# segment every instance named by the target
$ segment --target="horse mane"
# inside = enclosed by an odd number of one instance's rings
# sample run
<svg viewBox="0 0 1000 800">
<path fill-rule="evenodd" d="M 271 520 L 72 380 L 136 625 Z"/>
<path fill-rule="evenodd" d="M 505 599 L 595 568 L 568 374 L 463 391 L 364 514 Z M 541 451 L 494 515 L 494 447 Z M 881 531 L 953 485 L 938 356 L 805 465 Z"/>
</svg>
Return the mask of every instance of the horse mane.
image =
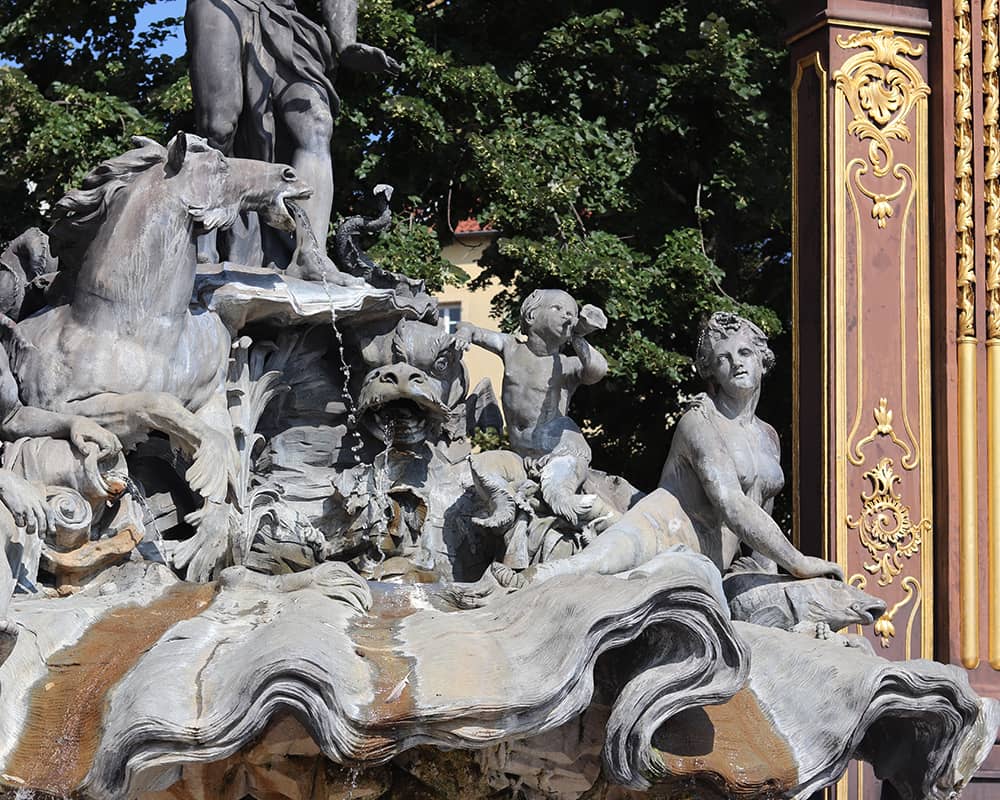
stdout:
<svg viewBox="0 0 1000 800">
<path fill-rule="evenodd" d="M 103 162 L 86 176 L 80 188 L 71 191 L 55 204 L 52 215 L 53 223 L 49 231 L 49 237 L 53 254 L 60 258 L 60 271 L 78 269 L 80 255 L 93 238 L 94 233 L 107 217 L 114 197 L 137 177 L 152 167 L 166 162 L 167 149 L 150 139 L 137 137 L 133 140 L 139 147 Z"/>
</svg>

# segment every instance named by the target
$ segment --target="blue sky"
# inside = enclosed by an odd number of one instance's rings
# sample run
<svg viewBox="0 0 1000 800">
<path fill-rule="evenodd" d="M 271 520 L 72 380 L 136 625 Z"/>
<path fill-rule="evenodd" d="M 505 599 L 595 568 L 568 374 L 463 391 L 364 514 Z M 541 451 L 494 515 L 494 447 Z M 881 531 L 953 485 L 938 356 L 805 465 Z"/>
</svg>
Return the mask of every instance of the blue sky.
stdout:
<svg viewBox="0 0 1000 800">
<path fill-rule="evenodd" d="M 185 0 L 159 0 L 146 6 L 140 11 L 137 17 L 137 29 L 143 30 L 149 27 L 153 22 L 169 17 L 183 17 L 185 9 Z M 178 27 L 175 35 L 165 42 L 161 52 L 174 56 L 179 56 L 183 54 L 185 49 L 185 44 L 182 27 Z"/>
<path fill-rule="evenodd" d="M 170 17 L 184 17 L 186 0 L 157 0 L 143 8 L 137 15 L 136 26 L 137 30 L 145 30 L 154 22 Z M 183 55 L 186 45 L 182 26 L 178 26 L 175 35 L 166 40 L 159 51 L 175 57 Z M 17 66 L 15 62 L 0 58 L 0 67 Z"/>
</svg>

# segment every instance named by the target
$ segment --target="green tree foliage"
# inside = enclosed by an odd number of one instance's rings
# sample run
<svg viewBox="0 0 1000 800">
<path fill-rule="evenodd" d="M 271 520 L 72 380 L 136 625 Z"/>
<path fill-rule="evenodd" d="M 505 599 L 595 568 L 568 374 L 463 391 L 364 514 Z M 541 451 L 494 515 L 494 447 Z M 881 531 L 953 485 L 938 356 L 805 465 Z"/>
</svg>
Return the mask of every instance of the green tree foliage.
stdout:
<svg viewBox="0 0 1000 800">
<path fill-rule="evenodd" d="M 433 286 L 465 279 L 437 255 L 457 221 L 472 216 L 500 233 L 481 264 L 505 285 L 495 309 L 505 328 L 512 329 L 520 300 L 535 287 L 561 287 L 608 312 L 609 330 L 590 338 L 608 354 L 612 372 L 602 384 L 578 391 L 573 412 L 593 433 L 595 465 L 627 475 L 647 487 L 655 481 L 684 392 L 696 391 L 690 356 L 699 318 L 715 309 L 737 309 L 777 334 L 787 301 L 788 250 L 786 54 L 779 40 L 781 26 L 765 0 L 691 0 L 680 2 L 564 0 L 361 0 L 361 40 L 384 47 L 406 65 L 397 78 L 341 72 L 336 82 L 344 103 L 334 138 L 337 184 L 336 210 L 343 214 L 364 212 L 374 184 L 392 183 L 397 223 L 371 250 L 385 265 L 423 278 Z M 0 166 L 1 240 L 43 220 L 45 209 L 99 160 L 124 148 L 135 132 L 164 138 L 180 126 L 190 130 L 190 97 L 183 60 L 151 55 L 177 24 L 176 19 L 138 36 L 134 16 L 148 0 L 0 0 L 0 55 L 23 68 L 0 70 L 0 136 L 7 159 Z M 773 381 L 764 398 L 786 396 L 782 380 Z M 318 14 L 318 0 L 297 0 L 306 13 Z M 787 416 L 772 408 L 767 418 Z"/>
<path fill-rule="evenodd" d="M 717 309 L 735 309 L 753 318 L 772 335 L 781 332 L 788 287 L 788 122 L 787 55 L 779 39 L 782 26 L 764 0 L 698 0 L 666 3 L 511 0 L 501 3 L 455 0 L 440 3 L 370 0 L 362 5 L 364 36 L 403 60 L 406 68 L 386 92 L 380 77 L 342 74 L 338 82 L 346 111 L 339 123 L 337 153 L 339 182 L 338 209 L 359 203 L 358 186 L 389 181 L 405 199 L 406 216 L 446 238 L 450 227 L 470 214 L 502 233 L 480 263 L 506 286 L 495 310 L 507 330 L 514 329 L 519 303 L 535 287 L 559 287 L 607 311 L 609 331 L 590 338 L 608 354 L 612 373 L 602 384 L 578 391 L 573 412 L 593 433 L 596 465 L 625 474 L 647 487 L 655 481 L 669 442 L 668 427 L 681 409 L 681 395 L 699 390 L 690 359 L 699 318 Z M 787 395 L 780 377 L 764 395 L 775 399 Z M 772 420 L 787 417 L 786 408 L 762 411 Z"/>
<path fill-rule="evenodd" d="M 132 136 L 144 135 L 162 139 L 191 106 L 184 64 L 169 56 L 155 54 L 165 38 L 177 32 L 179 20 L 167 19 L 138 34 L 135 30 L 136 14 L 152 0 L 98 0 L 83 4 L 70 0 L 1 0 L 0 5 L 0 58 L 17 65 L 0 68 L 0 139 L 5 157 L 0 166 L 0 205 L 5 210 L 0 223 L 0 239 L 8 240 L 30 225 L 45 225 L 45 211 L 99 162 L 128 148 Z"/>
</svg>

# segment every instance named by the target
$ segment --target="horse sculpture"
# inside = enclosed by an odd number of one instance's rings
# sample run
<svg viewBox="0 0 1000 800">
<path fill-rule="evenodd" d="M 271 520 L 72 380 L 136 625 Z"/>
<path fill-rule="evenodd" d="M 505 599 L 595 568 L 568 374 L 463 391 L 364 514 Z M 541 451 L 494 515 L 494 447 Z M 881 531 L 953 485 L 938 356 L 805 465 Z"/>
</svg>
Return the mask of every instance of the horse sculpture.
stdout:
<svg viewBox="0 0 1000 800">
<path fill-rule="evenodd" d="M 215 314 L 190 309 L 196 270 L 196 237 L 201 233 L 231 225 L 242 211 L 257 211 L 268 224 L 286 231 L 294 230 L 294 221 L 284 203 L 308 197 L 310 190 L 288 166 L 226 157 L 199 138 L 179 133 L 166 148 L 147 138 L 135 139 L 138 148 L 105 162 L 87 176 L 81 189 L 70 192 L 55 206 L 50 241 L 61 268 L 50 290 L 53 304 L 17 324 L 10 341 L 11 361 L 24 404 L 90 417 L 117 435 L 128 446 L 155 430 L 164 433 L 193 461 L 185 476 L 190 486 L 210 504 L 221 504 L 235 475 L 236 452 L 226 399 L 225 382 L 231 336 Z"/>
</svg>

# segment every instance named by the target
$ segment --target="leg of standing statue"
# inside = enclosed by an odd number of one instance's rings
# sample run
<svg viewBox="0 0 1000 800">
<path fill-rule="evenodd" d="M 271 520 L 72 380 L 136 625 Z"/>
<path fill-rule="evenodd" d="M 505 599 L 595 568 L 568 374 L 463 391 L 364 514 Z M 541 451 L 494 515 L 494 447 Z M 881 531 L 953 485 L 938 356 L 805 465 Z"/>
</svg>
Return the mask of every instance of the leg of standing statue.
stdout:
<svg viewBox="0 0 1000 800">
<path fill-rule="evenodd" d="M 275 108 L 289 135 L 290 162 L 297 173 L 313 187 L 314 195 L 300 203 L 315 240 L 315 247 L 298 249 L 295 263 L 289 266 L 288 273 L 309 280 L 322 280 L 346 286 L 363 284 L 363 279 L 339 271 L 327 254 L 326 244 L 333 204 L 334 182 L 331 142 L 333 130 L 333 118 L 326 90 L 314 84 L 300 81 L 287 82 L 277 94 Z"/>
<path fill-rule="evenodd" d="M 185 31 L 190 61 L 191 82 L 197 131 L 215 147 L 228 155 L 232 154 L 235 135 L 244 99 L 242 65 L 242 36 L 239 27 L 239 19 L 227 5 L 216 0 L 188 0 L 185 18 Z"/>
<path fill-rule="evenodd" d="M 188 0 L 185 18 L 185 31 L 190 61 L 191 83 L 197 132 L 226 155 L 232 155 L 235 136 L 244 99 L 242 66 L 242 36 L 239 26 L 240 20 L 233 9 L 219 0 Z M 197 246 L 199 263 L 214 263 L 220 260 L 216 230 L 199 238 Z"/>
<path fill-rule="evenodd" d="M 283 121 L 291 140 L 291 165 L 301 177 L 312 185 L 314 192 L 311 198 L 301 203 L 319 243 L 324 247 L 328 233 L 333 202 L 334 180 L 331 147 L 333 120 L 326 91 L 320 87 L 299 81 L 291 83 L 281 91 L 276 101 L 276 112 Z"/>
</svg>

